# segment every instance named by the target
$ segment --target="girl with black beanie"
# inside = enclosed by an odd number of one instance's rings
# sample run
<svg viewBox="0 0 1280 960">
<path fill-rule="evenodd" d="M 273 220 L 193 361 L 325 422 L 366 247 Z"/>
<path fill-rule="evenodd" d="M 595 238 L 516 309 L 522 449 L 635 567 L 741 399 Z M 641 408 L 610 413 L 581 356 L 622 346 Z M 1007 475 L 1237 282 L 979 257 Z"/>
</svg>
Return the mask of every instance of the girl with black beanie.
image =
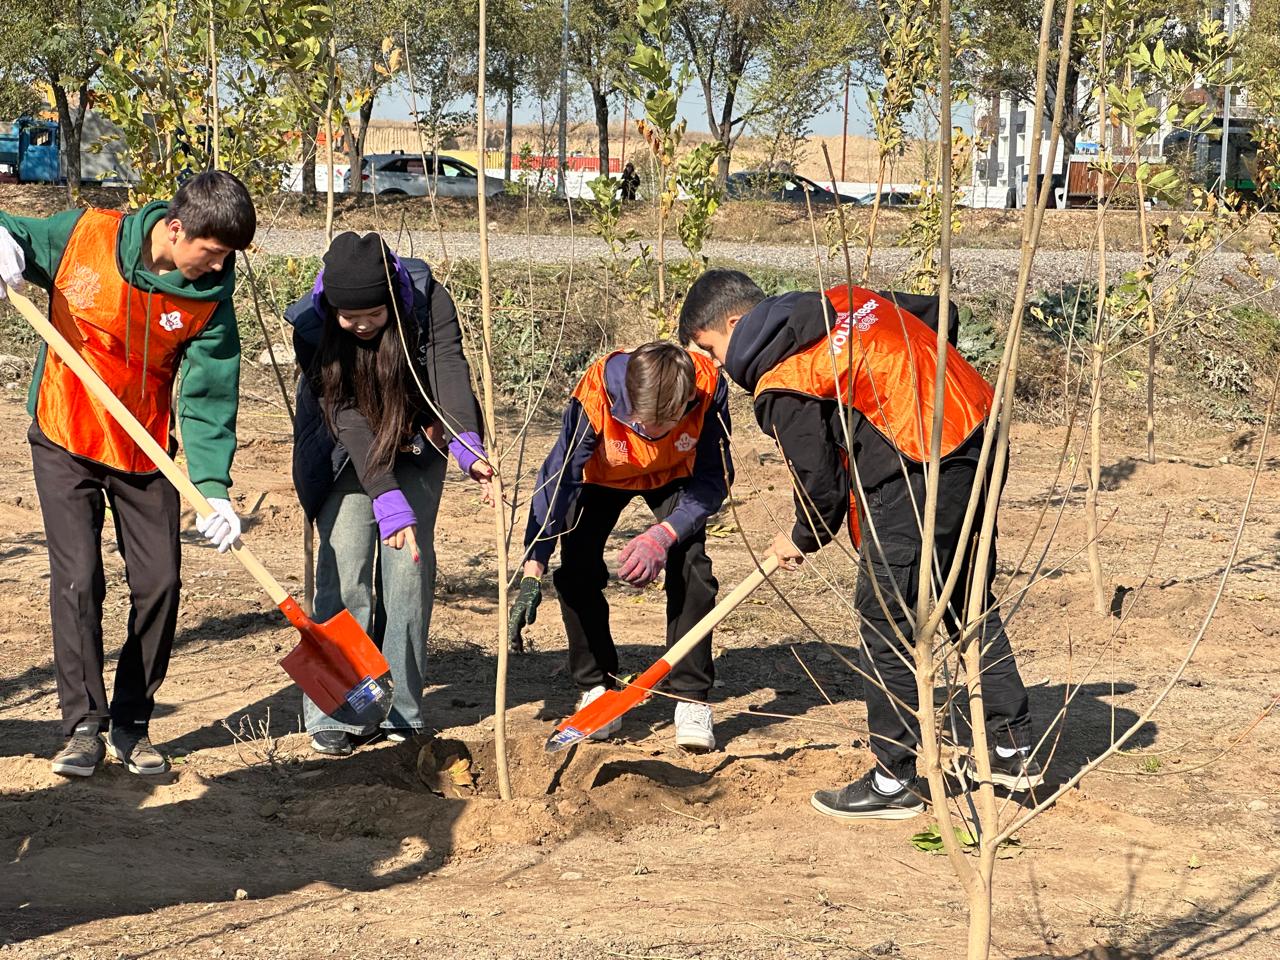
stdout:
<svg viewBox="0 0 1280 960">
<path fill-rule="evenodd" d="M 401 741 L 425 729 L 422 707 L 426 653 L 435 578 L 434 527 L 446 470 L 445 446 L 463 472 L 480 485 L 483 499 L 489 503 L 491 470 L 481 440 L 479 407 L 473 391 L 454 302 L 424 261 L 397 257 L 378 235 L 346 232 L 333 239 L 311 295 L 290 306 L 285 318 L 293 324 L 295 353 L 304 375 L 299 381 L 293 465 L 295 486 L 304 511 L 319 529 L 314 619 L 324 620 L 346 607 L 376 641 L 389 662 L 395 687 L 392 708 L 380 731 L 346 726 L 327 716 L 304 696 L 304 720 L 315 751 L 333 755 L 349 755 L 355 745 L 381 733 Z"/>
</svg>

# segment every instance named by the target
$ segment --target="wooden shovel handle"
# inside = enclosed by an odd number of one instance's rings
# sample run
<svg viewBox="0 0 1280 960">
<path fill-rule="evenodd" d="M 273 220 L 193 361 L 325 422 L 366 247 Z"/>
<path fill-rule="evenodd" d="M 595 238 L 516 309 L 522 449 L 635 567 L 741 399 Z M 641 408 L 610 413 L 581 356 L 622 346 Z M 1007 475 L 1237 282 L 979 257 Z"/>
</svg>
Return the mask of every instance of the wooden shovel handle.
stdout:
<svg viewBox="0 0 1280 960">
<path fill-rule="evenodd" d="M 660 658 L 673 666 L 691 651 L 693 647 L 705 637 L 758 587 L 764 582 L 768 575 L 775 571 L 779 562 L 776 556 L 770 555 L 726 597 L 718 603 L 716 607 L 699 621 Z"/>
<path fill-rule="evenodd" d="M 155 464 L 181 495 L 203 517 L 213 512 L 213 508 L 185 473 L 141 424 L 133 414 L 80 355 L 50 320 L 25 296 L 10 289 L 7 294 L 12 303 L 55 353 L 80 379 Z M 230 550 L 278 605 L 289 599 L 289 595 L 238 537 Z"/>
</svg>

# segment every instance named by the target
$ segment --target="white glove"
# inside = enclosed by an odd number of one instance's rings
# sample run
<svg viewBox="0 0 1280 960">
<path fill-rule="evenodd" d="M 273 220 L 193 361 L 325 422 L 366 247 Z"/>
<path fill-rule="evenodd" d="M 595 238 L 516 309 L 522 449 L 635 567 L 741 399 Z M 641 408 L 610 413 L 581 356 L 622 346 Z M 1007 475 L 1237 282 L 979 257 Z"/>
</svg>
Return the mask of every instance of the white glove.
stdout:
<svg viewBox="0 0 1280 960">
<path fill-rule="evenodd" d="M 218 498 L 208 498 L 209 505 L 213 508 L 213 512 L 203 517 L 198 516 L 196 522 L 197 530 L 218 548 L 218 553 L 225 553 L 241 533 L 241 523 L 229 500 Z"/>
<path fill-rule="evenodd" d="M 0 300 L 6 299 L 8 289 L 20 290 L 24 282 L 25 257 L 21 247 L 6 228 L 0 227 Z"/>
</svg>

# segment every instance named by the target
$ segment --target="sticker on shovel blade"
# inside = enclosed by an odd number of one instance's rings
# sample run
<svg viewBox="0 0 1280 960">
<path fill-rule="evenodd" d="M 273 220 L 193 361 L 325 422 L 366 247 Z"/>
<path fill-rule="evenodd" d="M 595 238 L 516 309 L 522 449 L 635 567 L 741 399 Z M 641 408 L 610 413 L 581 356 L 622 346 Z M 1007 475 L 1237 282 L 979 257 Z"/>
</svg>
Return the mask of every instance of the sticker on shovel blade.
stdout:
<svg viewBox="0 0 1280 960">
<path fill-rule="evenodd" d="M 548 746 L 554 746 L 559 748 L 568 747 L 586 738 L 585 735 L 574 727 L 570 726 L 554 733 L 548 742 Z"/>
<path fill-rule="evenodd" d="M 385 697 L 385 691 L 372 677 L 366 677 L 346 694 L 347 702 L 359 715 Z"/>
</svg>

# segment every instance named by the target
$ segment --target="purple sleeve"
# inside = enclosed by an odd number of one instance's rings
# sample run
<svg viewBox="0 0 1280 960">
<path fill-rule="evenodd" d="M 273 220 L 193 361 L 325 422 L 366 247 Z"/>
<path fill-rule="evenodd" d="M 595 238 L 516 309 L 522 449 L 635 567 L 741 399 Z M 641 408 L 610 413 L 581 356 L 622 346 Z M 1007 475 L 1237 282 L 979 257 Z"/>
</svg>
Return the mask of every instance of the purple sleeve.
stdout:
<svg viewBox="0 0 1280 960">
<path fill-rule="evenodd" d="M 401 490 L 393 489 L 377 496 L 373 501 L 374 516 L 378 524 L 381 538 L 385 539 L 416 523 L 416 518 L 412 509 Z"/>
<path fill-rule="evenodd" d="M 482 439 L 478 433 L 472 432 L 463 432 L 449 442 L 448 448 L 463 473 L 469 476 L 473 465 L 481 459 L 488 460 Z"/>
</svg>

